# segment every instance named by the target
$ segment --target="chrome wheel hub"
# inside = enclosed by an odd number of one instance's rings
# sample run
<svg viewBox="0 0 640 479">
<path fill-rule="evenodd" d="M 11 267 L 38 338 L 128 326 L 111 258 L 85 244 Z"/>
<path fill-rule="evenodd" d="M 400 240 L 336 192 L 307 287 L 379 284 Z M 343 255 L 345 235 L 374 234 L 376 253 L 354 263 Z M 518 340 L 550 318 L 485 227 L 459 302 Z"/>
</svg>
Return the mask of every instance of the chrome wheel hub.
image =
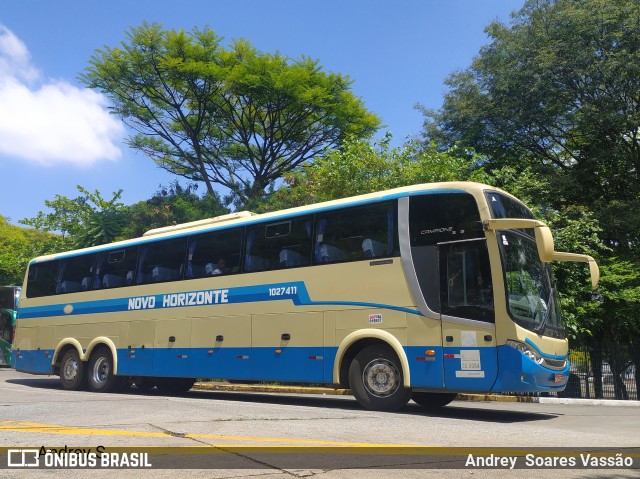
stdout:
<svg viewBox="0 0 640 479">
<path fill-rule="evenodd" d="M 367 364 L 363 372 L 363 383 L 368 392 L 372 395 L 380 397 L 385 397 L 393 394 L 400 386 L 400 373 L 395 365 L 386 359 L 378 358 Z"/>
</svg>

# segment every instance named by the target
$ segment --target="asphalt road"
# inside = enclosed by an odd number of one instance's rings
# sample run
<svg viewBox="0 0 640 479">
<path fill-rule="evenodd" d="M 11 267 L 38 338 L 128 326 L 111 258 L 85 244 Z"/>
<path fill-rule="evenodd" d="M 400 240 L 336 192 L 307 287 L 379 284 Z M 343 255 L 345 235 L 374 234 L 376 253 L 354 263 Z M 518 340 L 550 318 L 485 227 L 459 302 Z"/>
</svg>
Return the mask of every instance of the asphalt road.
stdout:
<svg viewBox="0 0 640 479">
<path fill-rule="evenodd" d="M 322 477 L 362 477 L 363 471 L 354 467 L 367 467 L 366 477 L 532 477 L 635 477 L 640 477 L 640 469 L 617 468 L 509 470 L 501 467 L 495 469 L 427 470 L 404 465 L 402 470 L 385 468 L 384 461 L 367 453 L 356 459 L 336 453 L 335 465 L 325 460 L 280 464 L 270 456 L 260 456 L 245 448 L 260 446 L 284 446 L 292 450 L 301 447 L 334 451 L 348 447 L 367 451 L 376 445 L 412 451 L 410 445 L 446 448 L 487 448 L 486 455 L 508 448 L 535 452 L 544 447 L 572 447 L 588 451 L 598 447 L 618 448 L 640 447 L 640 407 L 616 407 L 592 405 L 456 401 L 437 413 L 428 413 L 412 402 L 398 414 L 365 411 L 349 396 L 253 393 L 194 390 L 179 396 L 166 396 L 157 392 L 106 394 L 63 391 L 55 377 L 32 376 L 0 368 L 0 446 L 5 448 L 36 447 L 102 447 L 107 448 L 153 446 L 176 452 L 178 447 L 205 447 L 227 452 L 239 461 L 235 468 L 181 471 L 191 477 Z M 28 471 L 30 477 L 128 477 L 132 471 L 59 470 L 55 471 Z M 176 470 L 136 470 L 137 477 L 175 477 Z M 0 477 L 25 477 L 25 471 L 0 470 Z M 635 457 L 634 467 L 640 468 L 640 457 Z"/>
</svg>

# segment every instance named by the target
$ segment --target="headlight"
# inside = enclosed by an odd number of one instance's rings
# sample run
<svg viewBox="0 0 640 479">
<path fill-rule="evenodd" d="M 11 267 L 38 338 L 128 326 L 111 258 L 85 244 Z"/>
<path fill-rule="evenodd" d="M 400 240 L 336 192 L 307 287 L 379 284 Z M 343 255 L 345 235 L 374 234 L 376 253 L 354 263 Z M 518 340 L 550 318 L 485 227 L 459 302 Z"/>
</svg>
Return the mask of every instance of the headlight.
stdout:
<svg viewBox="0 0 640 479">
<path fill-rule="evenodd" d="M 521 342 L 512 340 L 507 340 L 506 344 L 520 352 L 526 356 L 530 359 L 538 364 L 542 364 L 544 361 L 544 359 L 536 350 Z"/>
</svg>

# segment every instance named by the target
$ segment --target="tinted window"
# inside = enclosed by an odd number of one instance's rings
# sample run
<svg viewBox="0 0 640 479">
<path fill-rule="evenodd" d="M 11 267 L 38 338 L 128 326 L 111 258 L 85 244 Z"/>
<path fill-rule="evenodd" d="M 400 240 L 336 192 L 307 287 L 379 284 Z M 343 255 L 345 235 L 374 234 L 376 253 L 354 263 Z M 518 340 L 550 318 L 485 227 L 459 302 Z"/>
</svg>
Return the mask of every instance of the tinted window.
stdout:
<svg viewBox="0 0 640 479">
<path fill-rule="evenodd" d="M 395 202 L 384 203 L 358 207 L 345 208 L 316 215 L 316 225 L 314 255 L 314 262 L 319 264 L 398 255 L 397 224 Z"/>
<path fill-rule="evenodd" d="M 411 246 L 419 246 L 432 245 L 443 242 L 455 241 L 485 237 L 477 205 L 474 197 L 466 193 L 456 194 L 432 194 L 410 197 L 410 228 Z"/>
<path fill-rule="evenodd" d="M 257 271 L 302 266 L 308 266 L 311 262 L 311 238 L 313 221 L 311 216 L 247 227 L 247 235 L 245 261 L 245 271 Z"/>
<path fill-rule="evenodd" d="M 441 246 L 440 262 L 441 278 L 441 312 L 447 315 L 489 322 L 494 322 L 492 281 L 486 242 L 482 240 L 450 244 Z"/>
<path fill-rule="evenodd" d="M 496 219 L 511 218 L 535 219 L 530 210 L 520 203 L 507 196 L 497 192 L 487 192 L 486 196 L 491 213 L 492 218 Z"/>
<path fill-rule="evenodd" d="M 186 278 L 199 278 L 209 276 L 213 276 L 238 273 L 240 269 L 240 260 L 242 244 L 243 231 L 240 229 L 233 229 L 193 236 L 189 239 L 189 244 L 187 262 Z"/>
<path fill-rule="evenodd" d="M 137 275 L 137 284 L 141 284 L 154 283 L 178 280 L 182 278 L 184 271 L 187 238 L 179 238 L 168 240 L 160 241 L 141 246 L 140 259 Z"/>
<path fill-rule="evenodd" d="M 3 308 L 12 310 L 16 310 L 18 305 L 20 294 L 20 287 L 0 287 L 0 308 Z"/>
<path fill-rule="evenodd" d="M 56 288 L 56 283 L 59 261 L 57 260 L 40 263 L 37 263 L 30 265 L 27 283 L 27 290 L 26 295 L 30 298 L 51 295 L 55 294 Z"/>
<path fill-rule="evenodd" d="M 134 285 L 134 280 L 138 255 L 138 247 L 134 246 L 128 248 L 98 253 L 96 261 L 96 273 L 94 277 L 92 289 L 102 289 Z"/>
<path fill-rule="evenodd" d="M 56 286 L 56 293 L 63 294 L 90 290 L 94 273 L 93 269 L 94 267 L 95 253 L 89 255 L 85 255 L 61 259 Z"/>
</svg>

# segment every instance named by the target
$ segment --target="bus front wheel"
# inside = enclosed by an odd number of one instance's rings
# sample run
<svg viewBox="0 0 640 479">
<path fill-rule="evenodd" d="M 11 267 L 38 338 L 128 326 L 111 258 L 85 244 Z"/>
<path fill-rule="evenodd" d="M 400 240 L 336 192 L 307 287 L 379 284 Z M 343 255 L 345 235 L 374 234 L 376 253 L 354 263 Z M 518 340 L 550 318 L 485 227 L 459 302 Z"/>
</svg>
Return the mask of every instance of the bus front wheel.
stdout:
<svg viewBox="0 0 640 479">
<path fill-rule="evenodd" d="M 365 348 L 356 355 L 349 368 L 349 381 L 352 392 L 360 405 L 369 410 L 388 411 L 396 411 L 405 406 L 411 397 L 411 390 L 404 388 L 402 368 L 398 357 L 390 347 L 381 345 L 373 345 Z"/>
<path fill-rule="evenodd" d="M 110 350 L 104 347 L 100 347 L 92 354 L 89 362 L 88 377 L 88 381 L 89 389 L 94 392 L 114 392 L 120 388 L 122 384 L 122 378 L 113 374 L 114 366 L 114 362 Z"/>
<path fill-rule="evenodd" d="M 80 358 L 78 352 L 74 349 L 69 349 L 63 356 L 60 365 L 60 380 L 64 389 L 69 390 L 80 390 L 84 388 L 85 383 L 84 364 Z"/>
</svg>

